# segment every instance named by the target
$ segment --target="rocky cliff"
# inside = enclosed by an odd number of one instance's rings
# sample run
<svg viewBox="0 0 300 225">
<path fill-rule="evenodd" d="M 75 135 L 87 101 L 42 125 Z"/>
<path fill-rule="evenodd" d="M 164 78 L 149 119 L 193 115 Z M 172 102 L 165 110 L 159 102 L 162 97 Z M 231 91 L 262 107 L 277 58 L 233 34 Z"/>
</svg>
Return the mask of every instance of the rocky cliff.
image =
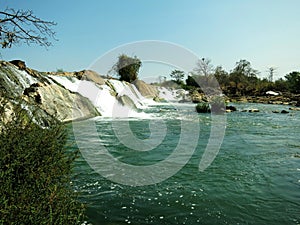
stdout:
<svg viewBox="0 0 300 225">
<path fill-rule="evenodd" d="M 129 117 L 134 116 L 149 104 L 155 104 L 154 99 L 164 99 L 168 101 L 178 101 L 186 96 L 182 91 L 153 86 L 145 83 L 144 81 L 138 80 L 131 84 L 123 81 L 122 82 L 112 78 L 108 79 L 90 70 L 85 70 L 77 72 L 41 72 L 28 68 L 24 62 L 19 60 L 15 60 L 10 62 L 0 61 L 0 97 L 8 100 L 11 104 L 7 104 L 6 114 L 11 114 L 13 106 L 17 101 L 21 101 L 21 106 L 30 113 L 33 111 L 42 118 L 49 116 L 53 116 L 59 120 L 65 122 L 98 116 L 113 117 Z"/>
<path fill-rule="evenodd" d="M 16 100 L 21 101 L 24 108 L 30 110 L 39 111 L 39 114 L 50 115 L 54 116 L 59 120 L 64 122 L 68 121 L 97 116 L 100 115 L 99 113 L 87 98 L 77 93 L 67 90 L 44 73 L 41 73 L 26 67 L 24 62 L 15 60 L 11 62 L 0 62 L 0 92 L 1 96 L 9 99 L 13 104 Z M 31 106 L 31 109 L 27 106 Z"/>
</svg>

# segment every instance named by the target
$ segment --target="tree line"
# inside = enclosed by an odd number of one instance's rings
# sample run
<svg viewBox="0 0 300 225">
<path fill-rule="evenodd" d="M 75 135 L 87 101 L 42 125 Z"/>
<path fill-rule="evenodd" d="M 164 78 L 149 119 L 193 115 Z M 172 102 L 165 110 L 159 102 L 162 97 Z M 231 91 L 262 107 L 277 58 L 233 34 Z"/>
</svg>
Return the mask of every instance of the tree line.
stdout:
<svg viewBox="0 0 300 225">
<path fill-rule="evenodd" d="M 266 92 L 270 90 L 280 92 L 300 93 L 300 72 L 294 71 L 275 81 L 273 80 L 275 69 L 273 66 L 268 69 L 268 77 L 263 78 L 259 78 L 259 71 L 253 68 L 250 62 L 244 59 L 242 59 L 236 63 L 234 68 L 229 73 L 221 66 L 214 67 L 209 59 L 203 58 L 198 60 L 193 71 L 189 72 L 186 80 L 184 80 L 186 72 L 176 69 L 169 74 L 172 80 L 183 88 L 189 90 L 198 89 L 201 93 L 201 89 L 208 87 L 215 87 L 219 85 L 223 93 L 228 96 L 249 96 L 253 95 L 256 96 L 265 95 Z M 138 78 L 138 73 L 142 63 L 140 59 L 137 56 L 131 57 L 124 54 L 121 54 L 112 69 L 118 74 L 120 80 L 130 82 L 132 82 Z"/>
<path fill-rule="evenodd" d="M 279 92 L 283 92 L 300 93 L 300 72 L 294 71 L 273 82 L 274 68 L 272 67 L 268 69 L 269 76 L 265 78 L 258 78 L 259 71 L 253 68 L 252 67 L 250 62 L 244 59 L 238 61 L 232 71 L 228 72 L 221 66 L 214 67 L 208 59 L 203 58 L 198 61 L 194 70 L 188 74 L 187 78 L 184 83 L 183 77 L 184 71 L 175 70 L 174 69 L 170 75 L 174 82 L 189 90 L 206 87 L 215 87 L 216 79 L 223 93 L 229 96 L 246 96 L 255 95 L 253 96 L 265 95 L 266 92 L 271 90 Z"/>
</svg>

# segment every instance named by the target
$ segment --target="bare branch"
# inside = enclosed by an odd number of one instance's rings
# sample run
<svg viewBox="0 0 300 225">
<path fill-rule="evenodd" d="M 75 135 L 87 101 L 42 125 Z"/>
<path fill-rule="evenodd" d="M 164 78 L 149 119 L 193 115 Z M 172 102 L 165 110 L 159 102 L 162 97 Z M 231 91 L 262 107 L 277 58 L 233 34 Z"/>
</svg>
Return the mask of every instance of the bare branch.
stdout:
<svg viewBox="0 0 300 225">
<path fill-rule="evenodd" d="M 0 12 L 0 43 L 3 48 L 10 48 L 14 44 L 23 42 L 29 45 L 32 44 L 38 44 L 42 46 L 47 47 L 51 45 L 49 38 L 56 40 L 55 37 L 55 33 L 51 28 L 57 24 L 51 21 L 46 21 L 39 18 L 34 15 L 32 11 L 28 10 L 24 11 L 25 10 L 20 10 L 16 11 L 13 9 L 7 9 Z"/>
<path fill-rule="evenodd" d="M 196 65 L 196 68 L 194 68 L 194 73 L 195 71 L 197 75 L 208 76 L 213 72 L 214 68 L 212 64 L 211 65 L 211 60 L 206 58 L 202 58 L 200 61 L 199 59 Z"/>
</svg>

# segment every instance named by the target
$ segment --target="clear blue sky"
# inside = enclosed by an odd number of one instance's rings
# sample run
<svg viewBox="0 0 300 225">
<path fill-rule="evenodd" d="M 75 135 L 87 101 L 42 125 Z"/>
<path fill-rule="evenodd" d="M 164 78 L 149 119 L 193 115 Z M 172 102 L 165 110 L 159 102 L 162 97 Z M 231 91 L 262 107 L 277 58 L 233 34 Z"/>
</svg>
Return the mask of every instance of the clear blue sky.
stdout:
<svg viewBox="0 0 300 225">
<path fill-rule="evenodd" d="M 25 60 L 29 67 L 44 71 L 54 71 L 59 68 L 70 71 L 85 69 L 96 59 L 117 46 L 136 41 L 149 40 L 159 40 L 173 42 L 191 50 L 201 58 L 205 57 L 211 59 L 214 65 L 221 65 L 228 71 L 232 69 L 237 61 L 245 59 L 251 62 L 253 67 L 261 72 L 261 77 L 265 77 L 267 68 L 272 66 L 277 68 L 275 77 L 281 77 L 294 70 L 300 71 L 300 0 L 294 0 L 161 0 L 103 0 L 73 1 L 53 0 L 49 1 L 33 0 L 1 0 L 0 5 L 1 9 L 8 7 L 19 9 L 31 9 L 38 16 L 44 19 L 54 21 L 58 24 L 55 28 L 59 41 L 47 50 L 43 47 L 35 46 L 28 47 L 24 45 L 2 50 L 1 55 L 4 60 L 19 59 Z M 161 74 L 157 71 L 152 71 L 156 76 L 163 75 L 169 71 L 162 69 Z"/>
</svg>

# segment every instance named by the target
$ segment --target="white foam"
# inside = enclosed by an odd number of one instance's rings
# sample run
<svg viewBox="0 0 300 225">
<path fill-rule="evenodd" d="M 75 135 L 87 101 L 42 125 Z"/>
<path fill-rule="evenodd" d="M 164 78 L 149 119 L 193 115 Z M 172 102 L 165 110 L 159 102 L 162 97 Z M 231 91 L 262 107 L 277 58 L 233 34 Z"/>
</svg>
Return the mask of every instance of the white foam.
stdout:
<svg viewBox="0 0 300 225">
<path fill-rule="evenodd" d="M 69 77 L 53 76 L 52 74 L 51 78 L 62 85 L 67 89 L 73 92 L 78 92 L 83 96 L 88 98 L 93 104 L 101 114 L 103 117 L 124 118 L 132 117 L 145 118 L 149 118 L 148 114 L 141 112 L 137 112 L 126 105 L 122 105 L 117 99 L 114 95 L 116 91 L 119 97 L 125 95 L 132 99 L 132 100 L 137 107 L 141 109 L 147 106 L 146 101 L 138 91 L 137 89 L 134 89 L 133 85 L 123 82 L 115 80 L 109 80 L 110 84 L 113 86 L 114 90 L 109 86 L 105 84 L 100 86 L 91 81 L 79 80 L 77 78 Z"/>
<path fill-rule="evenodd" d="M 181 100 L 184 100 L 184 97 L 188 94 L 186 93 L 188 92 L 183 89 L 175 89 L 163 87 L 158 87 L 159 95 L 159 97 L 165 99 L 166 101 L 173 102 L 177 102 Z"/>
<path fill-rule="evenodd" d="M 49 75 L 49 77 L 50 77 L 60 84 L 64 86 L 67 89 L 73 92 L 77 92 L 79 84 L 80 84 L 80 80 L 77 79 L 72 77 L 65 77 L 61 76 Z"/>
</svg>

